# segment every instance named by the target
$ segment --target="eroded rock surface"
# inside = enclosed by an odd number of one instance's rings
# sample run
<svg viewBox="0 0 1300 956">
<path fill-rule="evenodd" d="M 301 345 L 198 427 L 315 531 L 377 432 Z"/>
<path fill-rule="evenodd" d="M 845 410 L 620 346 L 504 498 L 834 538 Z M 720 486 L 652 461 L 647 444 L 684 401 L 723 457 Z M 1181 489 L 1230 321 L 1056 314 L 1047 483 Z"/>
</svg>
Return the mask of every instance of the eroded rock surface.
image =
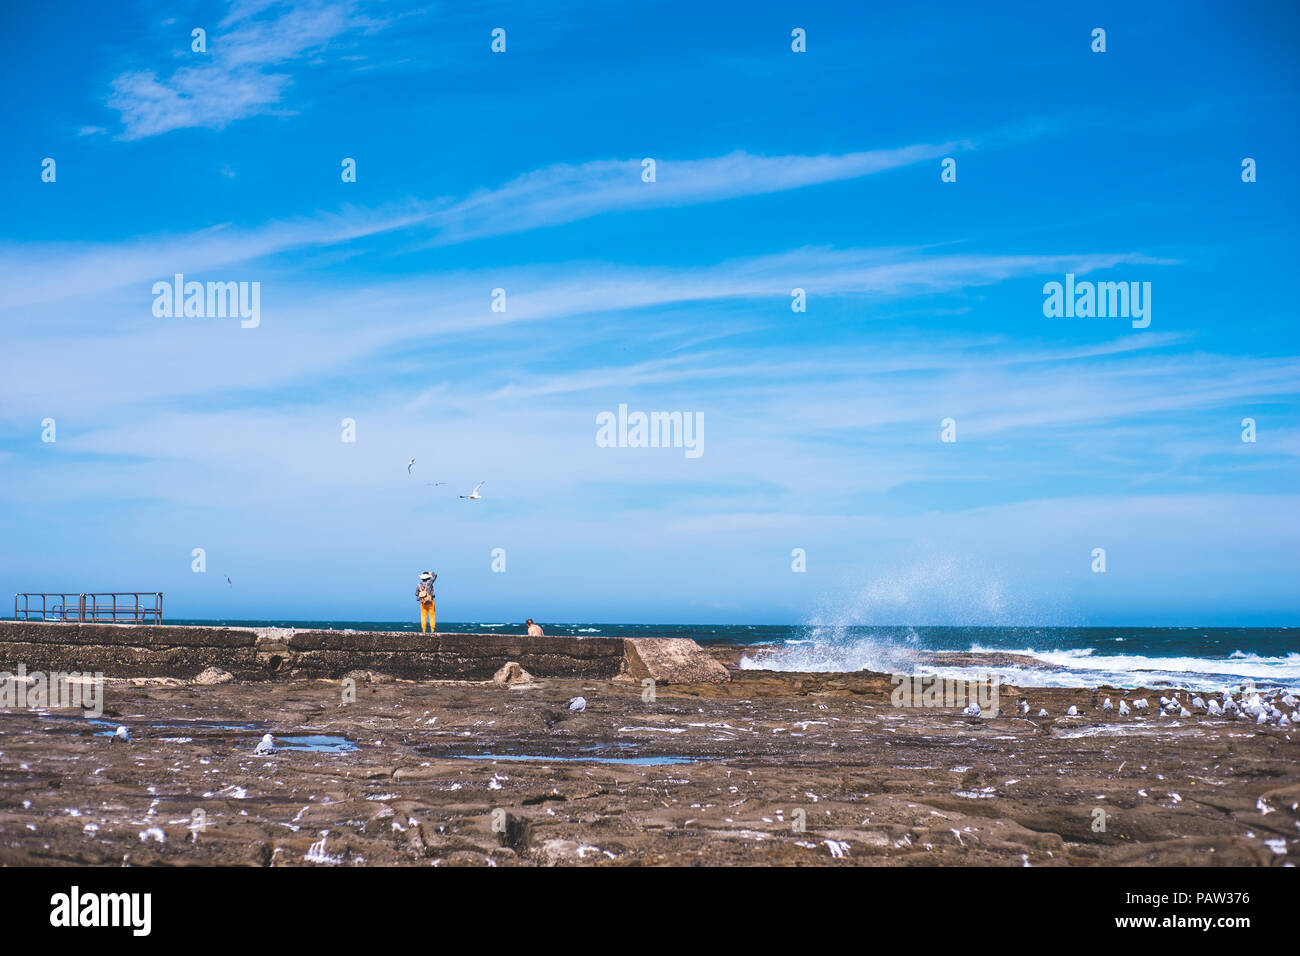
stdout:
<svg viewBox="0 0 1300 956">
<path fill-rule="evenodd" d="M 525 690 L 485 683 L 356 682 L 356 701 L 344 704 L 341 682 L 326 680 L 212 684 L 110 683 L 100 723 L 66 712 L 0 711 L 0 864 L 491 865 L 766 864 L 833 865 L 1280 865 L 1300 859 L 1300 749 L 1295 730 L 1208 718 L 1120 717 L 1094 710 L 1094 690 L 1024 690 L 1034 713 L 1047 707 L 1049 718 L 967 718 L 954 709 L 895 709 L 887 675 L 799 674 L 732 670 L 730 682 L 644 687 L 610 680 L 541 679 Z M 252 751 L 265 732 L 274 734 L 278 752 L 260 757 Z M 316 734 L 335 750 L 285 749 Z M 579 694 L 589 702 L 583 713 L 569 712 L 565 702 Z M 111 736 L 117 724 L 129 727 L 130 743 Z M 1003 686 L 1004 700 L 1017 701 L 1023 691 Z M 1082 715 L 1061 717 L 1072 703 Z"/>
</svg>

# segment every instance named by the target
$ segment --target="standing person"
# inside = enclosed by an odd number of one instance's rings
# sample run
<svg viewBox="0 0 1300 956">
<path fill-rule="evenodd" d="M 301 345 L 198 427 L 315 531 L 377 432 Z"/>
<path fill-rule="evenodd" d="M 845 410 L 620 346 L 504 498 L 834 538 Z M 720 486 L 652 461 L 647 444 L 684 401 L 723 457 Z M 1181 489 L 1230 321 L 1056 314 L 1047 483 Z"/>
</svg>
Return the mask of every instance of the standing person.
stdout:
<svg viewBox="0 0 1300 956">
<path fill-rule="evenodd" d="M 526 623 L 527 629 L 527 636 L 544 636 L 542 628 L 531 619 L 527 619 Z"/>
<path fill-rule="evenodd" d="M 437 575 L 432 572 L 426 571 L 421 573 L 416 595 L 420 603 L 421 615 L 421 629 L 423 634 L 427 623 L 429 633 L 435 633 L 436 615 L 434 585 Z"/>
</svg>

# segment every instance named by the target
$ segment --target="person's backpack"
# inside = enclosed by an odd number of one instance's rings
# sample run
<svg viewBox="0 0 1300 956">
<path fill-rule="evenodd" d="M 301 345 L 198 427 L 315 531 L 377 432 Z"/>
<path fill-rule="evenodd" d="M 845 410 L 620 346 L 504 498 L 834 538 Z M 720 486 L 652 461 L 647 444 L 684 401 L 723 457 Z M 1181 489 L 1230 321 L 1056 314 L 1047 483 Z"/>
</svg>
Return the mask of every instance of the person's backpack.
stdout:
<svg viewBox="0 0 1300 956">
<path fill-rule="evenodd" d="M 435 597 L 434 590 L 434 583 L 437 576 L 435 572 L 429 580 L 421 580 L 417 588 L 417 595 L 422 603 L 429 603 L 433 602 Z"/>
</svg>

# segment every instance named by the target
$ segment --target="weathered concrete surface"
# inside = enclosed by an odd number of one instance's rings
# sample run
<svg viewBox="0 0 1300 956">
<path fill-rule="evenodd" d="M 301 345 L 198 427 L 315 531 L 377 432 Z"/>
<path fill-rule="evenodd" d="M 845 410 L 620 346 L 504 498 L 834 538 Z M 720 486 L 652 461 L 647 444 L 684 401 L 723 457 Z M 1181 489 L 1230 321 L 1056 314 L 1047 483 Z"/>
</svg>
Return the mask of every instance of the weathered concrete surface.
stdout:
<svg viewBox="0 0 1300 956">
<path fill-rule="evenodd" d="M 173 677 L 190 679 L 210 667 L 220 667 L 241 680 L 305 678 L 337 679 L 354 670 L 371 670 L 404 679 L 489 681 L 504 664 L 513 660 L 536 677 L 585 679 L 650 678 L 662 683 L 726 682 L 728 672 L 692 641 L 681 639 L 628 639 L 604 637 L 534 637 L 494 634 L 420 634 L 397 632 L 337 631 L 159 625 L 95 624 L 0 621 L 0 670 L 13 671 L 21 662 L 28 670 L 99 671 L 110 677 Z"/>
</svg>

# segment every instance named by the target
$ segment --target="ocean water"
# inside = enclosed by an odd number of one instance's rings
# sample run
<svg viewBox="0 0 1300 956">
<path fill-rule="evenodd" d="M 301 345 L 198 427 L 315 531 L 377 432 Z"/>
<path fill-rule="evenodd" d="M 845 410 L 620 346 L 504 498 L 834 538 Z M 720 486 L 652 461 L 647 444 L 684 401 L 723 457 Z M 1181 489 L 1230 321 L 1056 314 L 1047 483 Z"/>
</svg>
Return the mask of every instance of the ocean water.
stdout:
<svg viewBox="0 0 1300 956">
<path fill-rule="evenodd" d="M 1253 682 L 1261 691 L 1278 687 L 1300 694 L 1300 628 L 1164 627 L 938 627 L 605 624 L 599 623 L 543 624 L 548 635 L 635 637 L 642 636 L 687 637 L 703 645 L 748 645 L 741 668 L 813 672 L 850 672 L 860 670 L 908 674 L 918 669 L 948 677 L 970 677 L 991 672 L 1018 686 L 1096 687 L 1179 687 L 1212 692 Z M 365 621 L 171 620 L 167 623 L 419 632 L 418 622 Z M 524 633 L 523 622 L 439 622 L 440 633 Z"/>
</svg>

